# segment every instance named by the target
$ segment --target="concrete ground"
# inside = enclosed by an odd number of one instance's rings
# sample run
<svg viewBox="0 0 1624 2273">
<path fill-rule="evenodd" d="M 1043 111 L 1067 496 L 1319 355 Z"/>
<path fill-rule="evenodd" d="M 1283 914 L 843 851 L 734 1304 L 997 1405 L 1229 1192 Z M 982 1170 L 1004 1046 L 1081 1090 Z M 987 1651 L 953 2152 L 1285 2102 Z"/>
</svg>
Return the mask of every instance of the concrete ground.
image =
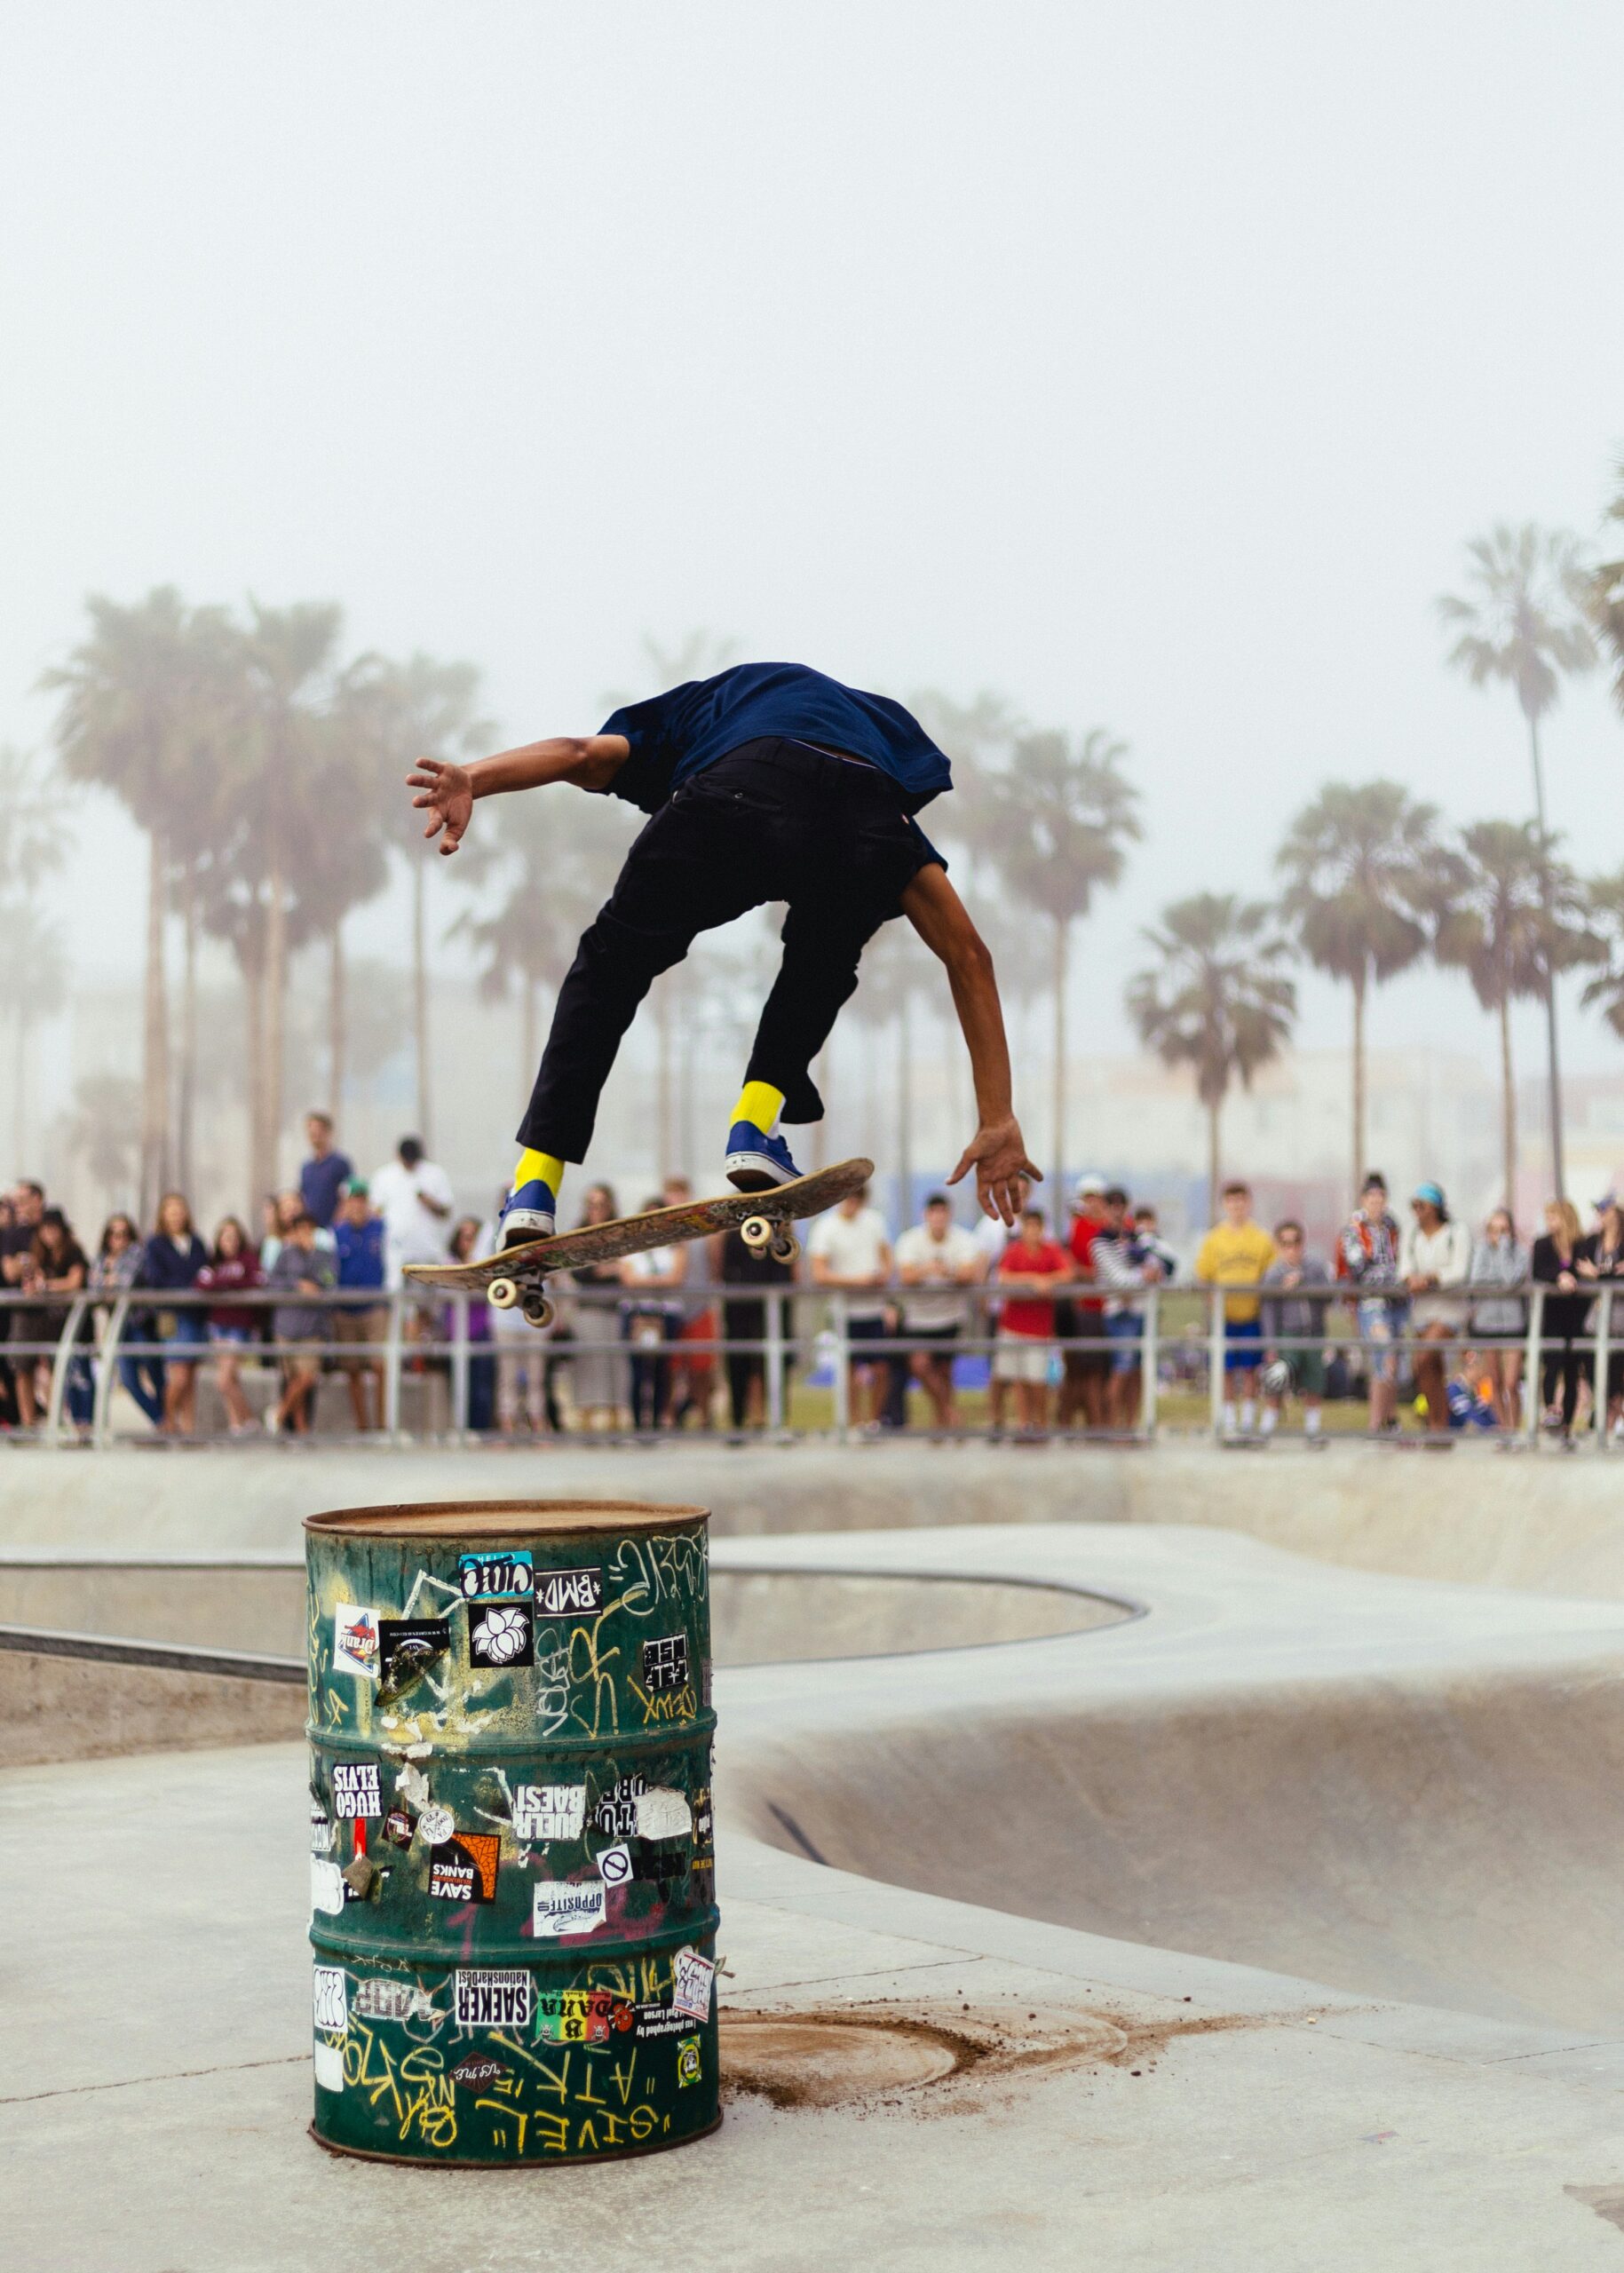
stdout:
<svg viewBox="0 0 1624 2273">
<path fill-rule="evenodd" d="M 0 1777 L 7 1931 L 0 1948 L 0 2136 L 7 2168 L 0 2264 L 126 2273 L 281 2273 L 356 2257 L 436 2272 L 651 2254 L 727 2268 L 1060 2266 L 1509 2269 L 1624 2265 L 1624 1897 L 1615 1891 L 1624 1746 L 1624 1606 L 1354 1572 L 1189 1525 L 1047 1524 L 723 1541 L 717 1561 L 1085 1589 L 1148 1607 L 1145 1618 L 981 1646 L 724 1671 L 717 1684 L 726 2122 L 714 2138 L 658 2160 L 530 2174 L 422 2172 L 332 2159 L 311 2144 L 304 1748 L 285 1744 L 17 1768 Z"/>
</svg>

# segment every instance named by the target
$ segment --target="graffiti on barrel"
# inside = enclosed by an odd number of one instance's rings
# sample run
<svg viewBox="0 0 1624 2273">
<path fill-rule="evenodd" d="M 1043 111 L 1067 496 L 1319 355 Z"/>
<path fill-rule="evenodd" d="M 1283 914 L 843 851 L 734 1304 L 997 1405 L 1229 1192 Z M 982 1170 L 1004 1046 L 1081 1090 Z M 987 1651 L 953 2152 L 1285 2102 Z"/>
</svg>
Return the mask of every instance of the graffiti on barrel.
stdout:
<svg viewBox="0 0 1624 2273">
<path fill-rule="evenodd" d="M 406 2159 L 487 2162 L 589 2158 L 671 2146 L 710 2129 L 717 2119 L 709 1584 L 703 1510 L 500 1502 L 493 1506 L 353 1511 L 308 1520 L 315 2136 L 329 2147 Z"/>
</svg>

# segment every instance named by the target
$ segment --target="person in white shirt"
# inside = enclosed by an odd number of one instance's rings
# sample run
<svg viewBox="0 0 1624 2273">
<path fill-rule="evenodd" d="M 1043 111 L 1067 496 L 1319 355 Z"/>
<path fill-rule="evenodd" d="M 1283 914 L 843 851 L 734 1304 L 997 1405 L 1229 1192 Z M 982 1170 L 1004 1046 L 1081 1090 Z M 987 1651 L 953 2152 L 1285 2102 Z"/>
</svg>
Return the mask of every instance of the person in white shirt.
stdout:
<svg viewBox="0 0 1624 2273">
<path fill-rule="evenodd" d="M 1425 1182 L 1417 1186 L 1411 1200 L 1411 1220 L 1400 1235 L 1398 1261 L 1398 1279 L 1413 1296 L 1411 1323 L 1422 1345 L 1412 1352 L 1416 1390 L 1426 1404 L 1429 1432 L 1447 1432 L 1449 1422 L 1445 1345 L 1465 1327 L 1468 1304 L 1459 1299 L 1450 1299 L 1443 1290 L 1470 1282 L 1472 1243 L 1469 1227 L 1448 1216 L 1442 1190 L 1436 1183 Z"/>
<path fill-rule="evenodd" d="M 870 1407 L 866 1425 L 877 1430 L 888 1370 L 882 1350 L 888 1330 L 882 1293 L 891 1275 L 892 1255 L 883 1216 L 870 1203 L 866 1184 L 815 1223 L 807 1248 L 812 1285 L 847 1295 L 847 1335 L 852 1352 L 849 1391 L 852 1420 L 864 1426 L 863 1395 L 868 1393 Z"/>
<path fill-rule="evenodd" d="M 979 1217 L 973 1235 L 982 1263 L 981 1275 L 991 1289 L 996 1287 L 1000 1267 L 1012 1235 L 1001 1218 Z M 989 1365 L 988 1394 L 989 1430 L 996 1435 L 1003 1430 L 1011 1383 Z M 987 1336 L 996 1336 L 1003 1298 L 990 1290 L 986 1308 L 986 1330 Z M 1016 1193 L 1017 1222 L 1028 1206 L 1034 1187 L 1030 1178 L 1019 1177 Z"/>
<path fill-rule="evenodd" d="M 914 1350 L 910 1368 L 930 1398 L 936 1427 L 946 1430 L 955 1425 L 951 1347 L 962 1334 L 965 1303 L 955 1289 L 975 1284 L 983 1275 L 983 1257 L 973 1234 L 953 1223 L 950 1200 L 939 1191 L 926 1199 L 922 1223 L 901 1234 L 895 1247 L 898 1273 L 903 1288 L 902 1327 L 904 1340 L 944 1346 Z"/>
<path fill-rule="evenodd" d="M 441 1263 L 447 1259 L 455 1195 L 444 1169 L 425 1159 L 420 1140 L 408 1136 L 400 1142 L 397 1160 L 382 1166 L 369 1181 L 369 1199 L 385 1225 L 385 1250 L 388 1283 L 392 1289 L 400 1287 L 402 1266 L 408 1263 Z"/>
</svg>

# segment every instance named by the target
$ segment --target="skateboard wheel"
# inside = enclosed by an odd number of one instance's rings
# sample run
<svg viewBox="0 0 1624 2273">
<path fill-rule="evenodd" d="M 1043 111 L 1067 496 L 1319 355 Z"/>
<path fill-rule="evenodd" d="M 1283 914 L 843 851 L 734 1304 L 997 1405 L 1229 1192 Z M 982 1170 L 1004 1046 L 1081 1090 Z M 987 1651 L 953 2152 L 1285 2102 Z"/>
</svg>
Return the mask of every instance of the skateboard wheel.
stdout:
<svg viewBox="0 0 1624 2273">
<path fill-rule="evenodd" d="M 802 1252 L 801 1243 L 794 1234 L 787 1232 L 781 1232 L 771 1240 L 768 1253 L 772 1261 L 781 1265 L 793 1265 L 798 1259 Z"/>
<path fill-rule="evenodd" d="M 520 1297 L 520 1289 L 516 1280 L 509 1278 L 498 1277 L 490 1281 L 487 1289 L 487 1300 L 493 1306 L 501 1310 L 506 1310 L 517 1305 Z"/>
<path fill-rule="evenodd" d="M 762 1216 L 753 1216 L 745 1219 L 741 1227 L 741 1236 L 748 1248 L 757 1253 L 767 1247 L 773 1235 L 773 1227 L 770 1220 Z"/>
<path fill-rule="evenodd" d="M 544 1295 L 532 1295 L 525 1298 L 523 1304 L 523 1315 L 528 1325 L 539 1329 L 544 1329 L 552 1324 L 555 1315 L 555 1307 L 551 1300 Z"/>
</svg>

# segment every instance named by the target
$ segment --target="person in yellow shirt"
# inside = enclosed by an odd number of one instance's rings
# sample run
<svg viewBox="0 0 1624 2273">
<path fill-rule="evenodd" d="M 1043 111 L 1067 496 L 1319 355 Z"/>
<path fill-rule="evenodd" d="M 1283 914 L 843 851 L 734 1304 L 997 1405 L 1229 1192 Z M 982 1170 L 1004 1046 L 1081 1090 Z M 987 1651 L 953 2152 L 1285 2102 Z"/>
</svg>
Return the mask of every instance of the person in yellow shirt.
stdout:
<svg viewBox="0 0 1624 2273">
<path fill-rule="evenodd" d="M 1243 1181 L 1227 1183 L 1223 1191 L 1224 1220 L 1208 1231 L 1196 1257 L 1195 1276 L 1200 1284 L 1214 1286 L 1255 1286 L 1278 1255 L 1273 1239 L 1252 1217 L 1252 1191 Z M 1226 1436 L 1251 1437 L 1256 1423 L 1256 1380 L 1262 1350 L 1261 1298 L 1255 1293 L 1237 1294 L 1224 1296 L 1225 1382 L 1224 1421 Z"/>
</svg>

